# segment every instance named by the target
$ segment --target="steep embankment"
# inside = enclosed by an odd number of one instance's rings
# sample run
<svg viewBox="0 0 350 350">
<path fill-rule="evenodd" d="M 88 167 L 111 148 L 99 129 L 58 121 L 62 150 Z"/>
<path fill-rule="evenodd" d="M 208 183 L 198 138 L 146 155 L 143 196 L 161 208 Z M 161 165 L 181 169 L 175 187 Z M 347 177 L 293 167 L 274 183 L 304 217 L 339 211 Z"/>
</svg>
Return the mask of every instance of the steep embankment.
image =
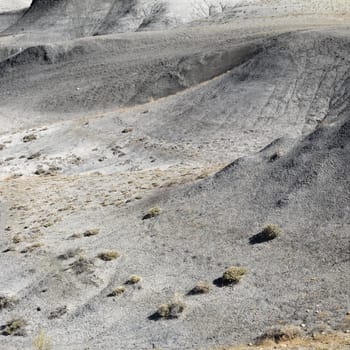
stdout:
<svg viewBox="0 0 350 350">
<path fill-rule="evenodd" d="M 29 0 L 4 0 L 0 2 L 0 32 L 1 32 L 15 23 L 22 17 L 26 10 L 30 5 L 31 1 Z"/>
<path fill-rule="evenodd" d="M 82 1 L 78 0 L 34 0 L 30 8 L 16 24 L 7 30 L 7 33 L 31 32 L 38 34 L 45 28 L 45 36 L 59 36 L 63 38 L 71 38 L 116 32 L 136 31 L 151 28 L 167 27 L 181 24 L 222 12 L 227 7 L 231 7 L 237 4 L 239 0 L 227 0 L 223 1 L 213 0 L 209 2 L 204 0 L 187 1 L 157 0 L 135 0 L 131 1 L 117 0 Z"/>
</svg>

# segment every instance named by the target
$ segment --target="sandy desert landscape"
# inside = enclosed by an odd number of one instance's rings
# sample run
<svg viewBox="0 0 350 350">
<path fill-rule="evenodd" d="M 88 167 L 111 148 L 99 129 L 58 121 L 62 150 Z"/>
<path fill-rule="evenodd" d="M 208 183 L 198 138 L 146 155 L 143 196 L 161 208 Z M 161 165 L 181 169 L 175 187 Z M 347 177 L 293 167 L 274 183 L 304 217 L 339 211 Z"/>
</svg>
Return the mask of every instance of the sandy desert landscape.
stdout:
<svg viewBox="0 0 350 350">
<path fill-rule="evenodd" d="M 0 0 L 0 350 L 91 350 L 100 349 L 133 350 L 241 350 L 246 349 L 350 350 L 350 1 L 337 0 Z"/>
</svg>

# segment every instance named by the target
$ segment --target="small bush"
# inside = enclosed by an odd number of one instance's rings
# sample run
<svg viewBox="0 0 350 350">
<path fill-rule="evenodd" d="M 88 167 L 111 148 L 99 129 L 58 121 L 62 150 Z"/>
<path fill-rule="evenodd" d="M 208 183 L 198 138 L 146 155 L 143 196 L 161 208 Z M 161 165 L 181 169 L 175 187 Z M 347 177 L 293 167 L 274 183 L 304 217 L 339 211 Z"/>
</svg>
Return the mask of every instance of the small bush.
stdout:
<svg viewBox="0 0 350 350">
<path fill-rule="evenodd" d="M 49 320 L 56 319 L 61 317 L 67 313 L 68 311 L 68 309 L 66 305 L 59 307 L 52 311 L 50 313 L 48 317 Z"/>
<path fill-rule="evenodd" d="M 141 281 L 141 277 L 137 275 L 133 275 L 131 276 L 130 276 L 126 282 L 126 284 L 136 284 L 140 282 Z"/>
<path fill-rule="evenodd" d="M 78 259 L 69 265 L 72 270 L 78 275 L 86 272 L 88 273 L 92 272 L 94 265 L 94 263 L 92 259 L 88 259 L 84 257 L 80 256 Z"/>
<path fill-rule="evenodd" d="M 224 284 L 234 284 L 238 283 L 246 272 L 246 269 L 245 269 L 241 267 L 231 266 L 225 271 L 222 277 L 222 280 Z"/>
<path fill-rule="evenodd" d="M 74 249 L 69 249 L 64 253 L 58 256 L 58 259 L 63 260 L 67 260 L 72 258 L 78 255 L 83 253 L 83 250 L 80 248 L 72 248 Z"/>
<path fill-rule="evenodd" d="M 19 252 L 23 254 L 34 252 L 33 251 L 42 247 L 43 247 L 43 244 L 39 242 L 35 242 L 37 243 L 34 243 L 26 247 Z"/>
<path fill-rule="evenodd" d="M 118 286 L 120 287 L 116 287 L 115 290 L 114 288 L 110 294 L 107 295 L 110 297 L 112 297 L 122 295 L 125 291 L 125 287 L 122 286 Z"/>
<path fill-rule="evenodd" d="M 25 327 L 26 326 L 26 322 L 22 319 L 20 318 L 18 319 L 13 319 L 5 324 L 2 328 L 3 328 L 2 333 L 2 335 L 9 336 L 11 335 L 16 336 L 24 336 L 25 334 L 24 326 Z"/>
<path fill-rule="evenodd" d="M 100 229 L 95 228 L 93 229 L 91 229 L 87 230 L 83 233 L 84 237 L 89 237 L 93 236 L 98 235 L 100 231 L 98 230 Z"/>
<path fill-rule="evenodd" d="M 301 336 L 301 331 L 299 327 L 288 325 L 290 326 L 285 326 L 276 328 L 272 328 L 264 333 L 264 334 L 257 338 L 256 343 L 258 345 L 262 345 L 265 343 L 272 342 L 270 341 L 277 343 L 294 339 Z"/>
<path fill-rule="evenodd" d="M 22 242 L 23 240 L 23 239 L 20 235 L 16 234 L 12 239 L 12 241 L 14 244 L 18 244 Z"/>
<path fill-rule="evenodd" d="M 165 304 L 161 304 L 158 308 L 157 315 L 161 318 L 168 318 L 166 319 L 178 318 L 180 314 L 184 311 L 185 307 L 185 304 L 182 299 L 179 295 L 175 295 L 175 296 L 170 302 Z"/>
<path fill-rule="evenodd" d="M 7 308 L 11 306 L 15 303 L 15 299 L 12 297 L 11 297 L 4 295 L 0 295 L 0 310 Z"/>
<path fill-rule="evenodd" d="M 199 281 L 195 286 L 190 292 L 189 294 L 195 295 L 196 294 L 205 294 L 209 293 L 211 287 L 209 283 L 204 281 Z"/>
<path fill-rule="evenodd" d="M 272 240 L 278 237 L 282 234 L 282 230 L 281 229 L 278 225 L 273 224 L 269 224 L 265 226 L 261 233 L 263 239 L 264 238 L 266 241 L 271 240 Z"/>
<path fill-rule="evenodd" d="M 118 252 L 114 250 L 110 250 L 112 251 L 108 251 L 100 253 L 98 256 L 101 260 L 106 261 L 111 261 L 116 259 L 120 256 Z"/>
<path fill-rule="evenodd" d="M 144 220 L 156 217 L 160 215 L 161 209 L 157 207 L 155 207 L 150 209 L 149 209 L 147 214 L 145 216 L 144 214 L 143 220 Z"/>
<path fill-rule="evenodd" d="M 37 139 L 37 136 L 34 134 L 31 134 L 24 136 L 22 140 L 25 143 L 33 141 Z"/>
</svg>

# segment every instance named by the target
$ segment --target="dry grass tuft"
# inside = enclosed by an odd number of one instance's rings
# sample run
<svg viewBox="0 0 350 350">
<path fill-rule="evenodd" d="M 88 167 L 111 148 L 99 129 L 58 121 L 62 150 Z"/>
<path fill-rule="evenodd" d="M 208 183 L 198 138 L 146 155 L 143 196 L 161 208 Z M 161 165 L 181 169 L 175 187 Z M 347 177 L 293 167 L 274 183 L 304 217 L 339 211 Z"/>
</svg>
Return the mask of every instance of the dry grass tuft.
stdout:
<svg viewBox="0 0 350 350">
<path fill-rule="evenodd" d="M 119 286 L 112 290 L 112 291 L 109 295 L 108 293 L 108 297 L 112 297 L 121 295 L 126 292 L 124 291 L 126 290 L 125 287 L 121 286 Z"/>
<path fill-rule="evenodd" d="M 161 318 L 165 318 L 169 319 L 178 318 L 180 314 L 184 311 L 186 305 L 183 301 L 181 296 L 179 295 L 175 295 L 173 299 L 169 302 L 164 304 L 161 304 L 158 308 L 157 315 Z"/>
<path fill-rule="evenodd" d="M 130 276 L 126 282 L 126 284 L 136 284 L 140 282 L 141 281 L 141 277 L 137 275 L 133 275 L 131 276 Z"/>
<path fill-rule="evenodd" d="M 86 230 L 83 234 L 84 237 L 89 237 L 94 236 L 99 234 L 100 230 L 96 228 L 94 228 L 92 229 Z"/>
<path fill-rule="evenodd" d="M 195 286 L 195 287 L 188 293 L 193 295 L 198 294 L 206 294 L 210 292 L 211 287 L 209 283 L 205 281 L 199 281 Z"/>
<path fill-rule="evenodd" d="M 241 267 L 233 266 L 231 266 L 223 273 L 222 280 L 224 284 L 234 284 L 238 283 L 241 279 L 246 273 L 247 272 L 245 268 Z"/>
<path fill-rule="evenodd" d="M 144 220 L 156 217 L 160 215 L 161 211 L 161 209 L 157 207 L 155 207 L 150 209 L 149 209 L 146 215 L 144 215 L 143 220 Z"/>
<path fill-rule="evenodd" d="M 264 238 L 266 241 L 271 240 L 272 240 L 278 237 L 282 234 L 282 230 L 281 229 L 278 225 L 273 224 L 269 224 L 265 226 L 261 233 L 263 239 Z"/>
<path fill-rule="evenodd" d="M 78 275 L 84 273 L 89 273 L 93 271 L 94 263 L 92 259 L 88 259 L 84 257 L 80 256 L 78 259 L 69 265 L 72 270 Z"/>
<path fill-rule="evenodd" d="M 26 333 L 24 329 L 26 325 L 26 322 L 21 318 L 17 318 L 19 319 L 13 319 L 8 322 L 3 326 L 2 335 L 9 336 L 13 335 L 14 336 L 24 336 Z"/>
<path fill-rule="evenodd" d="M 15 299 L 12 297 L 11 297 L 4 295 L 0 295 L 0 310 L 7 308 L 11 306 L 15 303 Z"/>
<path fill-rule="evenodd" d="M 98 255 L 98 259 L 99 258 L 104 261 L 111 261 L 116 259 L 120 256 L 118 252 L 114 250 L 109 251 L 103 252 Z"/>
<path fill-rule="evenodd" d="M 37 139 L 37 136 L 34 134 L 27 134 L 29 135 L 25 135 L 22 139 L 23 142 L 26 143 L 33 141 Z"/>
<path fill-rule="evenodd" d="M 288 326 L 278 327 L 272 328 L 268 330 L 257 339 L 256 344 L 259 345 L 271 342 L 278 343 L 288 341 L 296 338 L 301 336 L 302 333 L 300 328 L 295 326 L 289 325 Z"/>
</svg>

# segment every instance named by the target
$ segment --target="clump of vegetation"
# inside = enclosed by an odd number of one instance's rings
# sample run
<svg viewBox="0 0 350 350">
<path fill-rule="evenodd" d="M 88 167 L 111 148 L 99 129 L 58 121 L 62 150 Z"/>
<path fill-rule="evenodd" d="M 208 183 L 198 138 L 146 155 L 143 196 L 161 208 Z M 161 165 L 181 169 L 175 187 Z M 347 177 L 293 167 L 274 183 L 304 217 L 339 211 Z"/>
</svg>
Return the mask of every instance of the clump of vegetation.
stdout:
<svg viewBox="0 0 350 350">
<path fill-rule="evenodd" d="M 29 135 L 25 135 L 22 139 L 23 142 L 25 143 L 33 141 L 37 139 L 37 136 L 34 134 L 27 134 Z"/>
<path fill-rule="evenodd" d="M 141 281 L 141 277 L 137 275 L 134 275 L 130 276 L 126 282 L 126 284 L 131 284 L 133 285 L 139 283 Z"/>
<path fill-rule="evenodd" d="M 41 153 L 40 152 L 36 152 L 36 153 L 31 154 L 26 158 L 29 160 L 31 160 L 39 158 L 41 155 Z"/>
<path fill-rule="evenodd" d="M 68 239 L 70 240 L 82 238 L 82 234 L 78 233 L 76 233 L 72 235 L 67 238 Z"/>
<path fill-rule="evenodd" d="M 66 305 L 59 307 L 49 313 L 51 314 L 48 317 L 48 319 L 52 320 L 53 319 L 59 318 L 64 315 L 68 312 L 68 309 Z"/>
<path fill-rule="evenodd" d="M 209 283 L 205 281 L 199 281 L 195 286 L 195 287 L 188 293 L 193 295 L 198 294 L 206 294 L 210 292 L 210 289 L 211 287 Z"/>
<path fill-rule="evenodd" d="M 301 336 L 301 331 L 299 327 L 298 327 L 290 325 L 281 327 L 273 328 L 272 328 L 264 333 L 264 334 L 257 338 L 256 343 L 258 345 L 262 345 L 271 342 L 278 343 L 291 340 Z"/>
<path fill-rule="evenodd" d="M 84 257 L 80 256 L 78 259 L 69 265 L 72 270 L 77 274 L 81 274 L 87 272 L 87 273 L 92 272 L 94 265 L 94 263 L 92 259 L 88 259 Z"/>
<path fill-rule="evenodd" d="M 222 280 L 224 284 L 234 284 L 238 283 L 241 279 L 246 273 L 246 269 L 242 267 L 232 266 L 231 266 L 223 273 Z"/>
<path fill-rule="evenodd" d="M 150 209 L 149 209 L 146 215 L 144 215 L 143 220 L 144 220 L 156 217 L 160 215 L 161 211 L 161 209 L 157 207 L 155 207 Z"/>
<path fill-rule="evenodd" d="M 44 332 L 41 330 L 37 336 L 35 338 L 33 342 L 33 347 L 37 350 L 50 350 L 51 348 L 51 343 L 50 339 L 46 336 Z"/>
<path fill-rule="evenodd" d="M 14 336 L 23 336 L 25 335 L 25 331 L 26 321 L 21 318 L 17 318 L 19 319 L 13 319 L 8 322 L 3 326 L 2 335 L 7 336 L 13 335 Z"/>
<path fill-rule="evenodd" d="M 20 244 L 18 243 L 22 242 L 23 239 L 22 238 L 20 235 L 16 234 L 12 239 L 12 242 L 15 244 Z"/>
<path fill-rule="evenodd" d="M 182 299 L 180 295 L 175 295 L 173 299 L 169 302 L 164 304 L 162 304 L 158 307 L 157 316 L 161 318 L 165 318 L 169 319 L 178 318 L 181 313 L 185 310 L 185 306 L 186 306 Z"/>
<path fill-rule="evenodd" d="M 273 224 L 269 224 L 265 226 L 261 233 L 263 239 L 264 238 L 266 241 L 271 240 L 272 240 L 278 237 L 282 234 L 282 230 L 281 229 L 278 225 Z"/>
<path fill-rule="evenodd" d="M 42 247 L 43 247 L 43 244 L 39 242 L 35 242 L 37 243 L 34 243 L 26 247 L 22 250 L 19 252 L 23 254 L 34 252 L 33 251 Z"/>
<path fill-rule="evenodd" d="M 15 299 L 12 297 L 4 295 L 0 295 L 0 310 L 7 308 L 11 306 L 15 303 Z"/>
<path fill-rule="evenodd" d="M 94 236 L 99 234 L 100 230 L 96 228 L 91 229 L 87 230 L 83 233 L 84 237 L 89 237 Z"/>
<path fill-rule="evenodd" d="M 121 286 L 114 288 L 110 294 L 108 294 L 108 297 L 112 297 L 122 295 L 125 291 L 126 290 L 124 286 Z"/>
<path fill-rule="evenodd" d="M 114 250 L 110 250 L 110 251 L 103 252 L 98 255 L 99 258 L 104 261 L 111 261 L 116 259 L 120 256 L 118 252 Z"/>
<path fill-rule="evenodd" d="M 67 260 L 72 258 L 84 252 L 83 251 L 81 248 L 72 248 L 74 249 L 69 249 L 64 253 L 58 256 L 58 259 L 63 260 Z"/>
</svg>

